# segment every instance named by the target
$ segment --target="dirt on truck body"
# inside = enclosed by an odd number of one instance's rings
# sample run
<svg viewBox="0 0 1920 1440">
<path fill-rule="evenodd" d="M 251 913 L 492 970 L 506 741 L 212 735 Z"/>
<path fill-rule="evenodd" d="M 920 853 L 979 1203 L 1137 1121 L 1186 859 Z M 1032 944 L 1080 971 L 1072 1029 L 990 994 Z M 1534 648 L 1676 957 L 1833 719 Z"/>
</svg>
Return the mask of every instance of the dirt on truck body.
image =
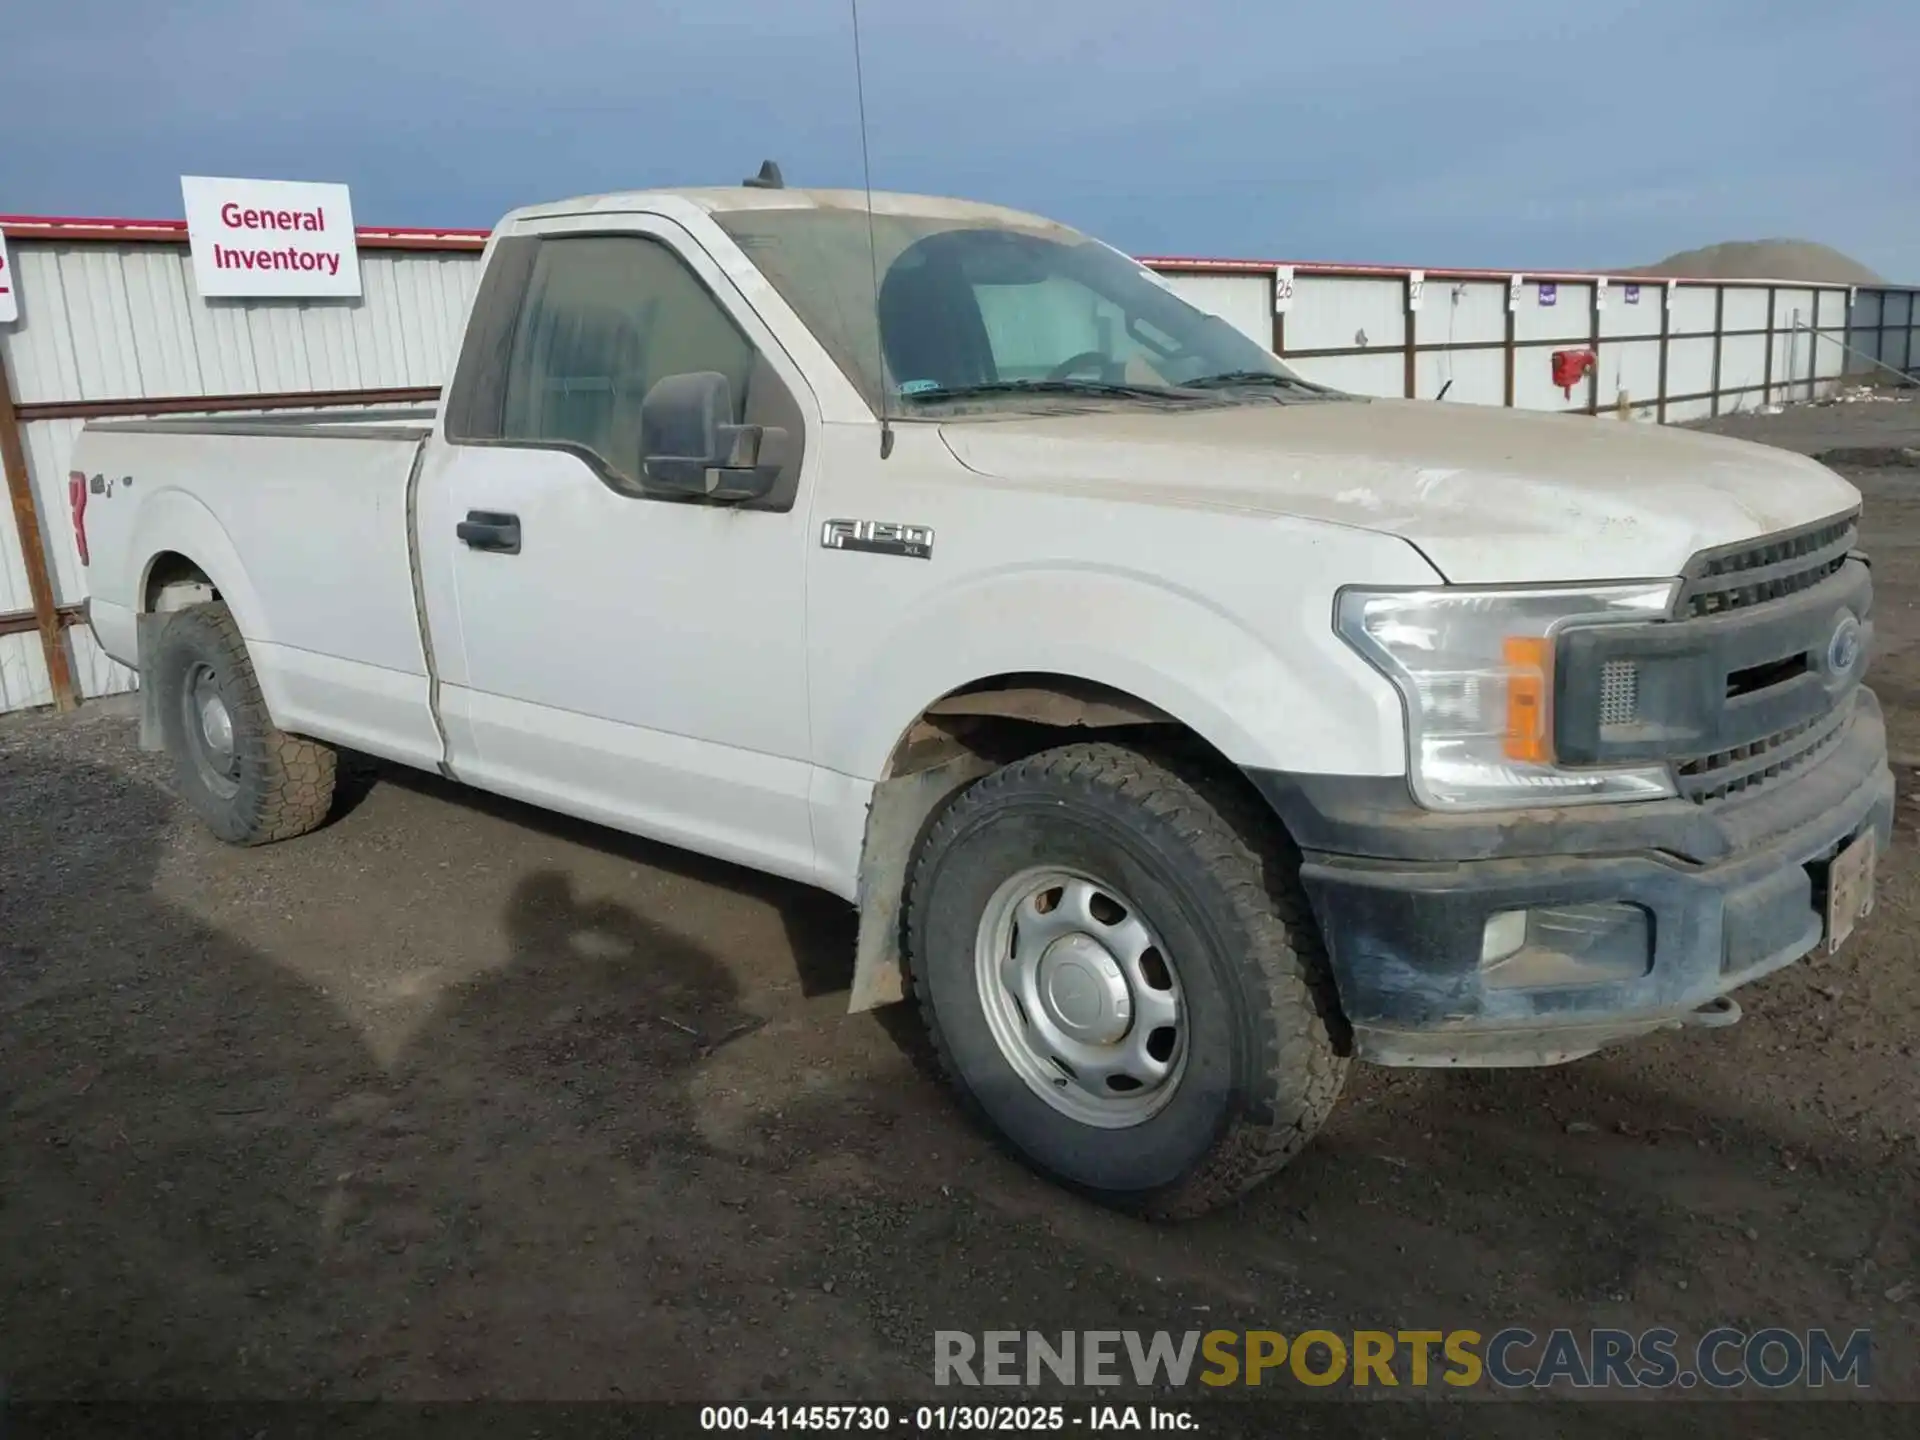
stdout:
<svg viewBox="0 0 1920 1440">
<path fill-rule="evenodd" d="M 1862 535 L 1878 593 L 1874 667 L 1901 793 L 1893 850 L 1882 858 L 1878 918 L 1832 957 L 1817 955 L 1742 990 L 1743 1022 L 1716 1033 L 1660 1034 L 1556 1069 L 1468 1073 L 1355 1067 L 1346 1104 L 1280 1179 L 1238 1206 L 1182 1227 L 1157 1227 L 1088 1205 L 1003 1157 L 928 1079 L 917 1033 L 898 1009 L 848 1015 L 854 920 L 833 897 L 395 769 L 354 775 L 335 820 L 297 846 L 226 848 L 187 816 L 125 705 L 0 721 L 0 1374 L 12 1398 L 948 1399 L 931 1375 L 934 1331 L 1534 1329 L 1872 1329 L 1872 1396 L 1920 1401 L 1920 885 L 1912 797 L 1920 740 L 1920 468 L 1844 468 L 1866 497 Z M 1814 452 L 1849 444 L 1920 446 L 1920 404 L 1905 400 L 1724 422 L 1718 428 Z M 1774 1434 L 1892 1434 L 1904 1406 L 1863 1412 L 1808 1401 L 1773 1417 Z M 1420 1414 L 1375 1408 L 1307 1418 L 1320 1433 L 1412 1433 Z M 1645 1434 L 1647 1411 L 1556 1410 L 1555 1433 Z M 1538 1411 L 1479 1410 L 1475 1431 L 1539 1434 Z M 1735 1411 L 1725 1433 L 1754 1433 L 1755 1412 Z"/>
</svg>

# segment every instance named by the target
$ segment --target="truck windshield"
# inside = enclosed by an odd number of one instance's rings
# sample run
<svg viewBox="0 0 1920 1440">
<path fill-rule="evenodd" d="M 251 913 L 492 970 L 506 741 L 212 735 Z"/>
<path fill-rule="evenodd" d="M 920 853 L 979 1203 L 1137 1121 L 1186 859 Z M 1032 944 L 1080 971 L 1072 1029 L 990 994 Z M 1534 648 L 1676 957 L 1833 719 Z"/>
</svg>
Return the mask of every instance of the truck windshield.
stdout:
<svg viewBox="0 0 1920 1440">
<path fill-rule="evenodd" d="M 868 216 L 860 208 L 825 207 L 722 210 L 713 217 L 745 251 L 876 408 L 884 387 L 890 411 L 943 410 L 957 403 L 1004 406 L 1068 400 L 1141 404 L 1224 404 L 1332 397 L 1337 393 L 1302 380 L 1234 326 L 1187 303 L 1154 273 L 1117 251 L 1064 227 L 893 213 L 872 216 L 874 255 L 869 254 Z"/>
</svg>

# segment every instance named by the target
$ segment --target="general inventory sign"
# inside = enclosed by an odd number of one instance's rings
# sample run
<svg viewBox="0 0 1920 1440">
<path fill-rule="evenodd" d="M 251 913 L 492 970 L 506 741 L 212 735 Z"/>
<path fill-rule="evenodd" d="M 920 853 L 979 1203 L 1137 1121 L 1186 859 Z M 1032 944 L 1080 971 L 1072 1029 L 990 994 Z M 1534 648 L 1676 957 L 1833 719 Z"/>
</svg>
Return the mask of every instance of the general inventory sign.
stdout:
<svg viewBox="0 0 1920 1440">
<path fill-rule="evenodd" d="M 362 293 L 348 186 L 334 184 L 183 176 L 181 181 L 196 284 L 203 297 L 357 297 Z"/>
</svg>

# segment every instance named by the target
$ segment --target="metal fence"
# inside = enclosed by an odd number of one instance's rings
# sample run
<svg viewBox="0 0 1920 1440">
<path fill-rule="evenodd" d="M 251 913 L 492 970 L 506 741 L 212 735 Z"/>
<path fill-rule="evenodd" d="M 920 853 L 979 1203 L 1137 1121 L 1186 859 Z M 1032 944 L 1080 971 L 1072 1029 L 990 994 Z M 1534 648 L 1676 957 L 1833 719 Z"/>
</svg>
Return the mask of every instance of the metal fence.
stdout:
<svg viewBox="0 0 1920 1440">
<path fill-rule="evenodd" d="M 1365 394 L 1678 422 L 1822 396 L 1851 376 L 1910 370 L 1920 361 L 1920 311 L 1913 288 L 1613 277 L 1582 273 L 1519 275 L 1501 272 L 1210 261 L 1165 257 L 1146 261 L 1191 300 L 1223 316 L 1311 379 Z M 1582 352 L 1593 357 L 1570 392 L 1554 382 L 1555 352 Z"/>
<path fill-rule="evenodd" d="M 193 288 L 184 223 L 4 217 L 21 319 L 0 329 L 0 455 L 11 505 L 0 516 L 0 712 L 131 689 L 136 678 L 101 654 L 77 619 L 86 588 L 67 514 L 66 465 L 78 430 L 92 417 L 310 410 L 432 400 L 452 370 L 485 236 L 479 231 L 360 230 L 363 297 L 350 301 L 202 300 Z M 1147 261 L 1173 288 L 1283 356 L 1309 377 L 1362 393 L 1675 421 L 1817 396 L 1878 361 L 1905 372 L 1920 364 L 1920 312 L 1913 289 L 1644 279 L 1163 258 Z M 1594 360 L 1570 395 L 1552 382 L 1554 351 L 1589 351 Z"/>
</svg>

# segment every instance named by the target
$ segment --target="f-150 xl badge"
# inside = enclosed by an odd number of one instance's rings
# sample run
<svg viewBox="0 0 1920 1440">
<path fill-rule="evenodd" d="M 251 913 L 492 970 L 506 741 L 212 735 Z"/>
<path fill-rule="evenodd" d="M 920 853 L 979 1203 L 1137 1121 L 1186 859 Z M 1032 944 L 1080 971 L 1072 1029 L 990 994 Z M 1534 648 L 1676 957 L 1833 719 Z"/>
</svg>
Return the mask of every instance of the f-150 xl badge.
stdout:
<svg viewBox="0 0 1920 1440">
<path fill-rule="evenodd" d="M 900 523 L 865 520 L 836 519 L 824 522 L 821 541 L 824 548 L 901 556 L 909 558 L 930 559 L 935 535 L 931 527 Z"/>
</svg>

